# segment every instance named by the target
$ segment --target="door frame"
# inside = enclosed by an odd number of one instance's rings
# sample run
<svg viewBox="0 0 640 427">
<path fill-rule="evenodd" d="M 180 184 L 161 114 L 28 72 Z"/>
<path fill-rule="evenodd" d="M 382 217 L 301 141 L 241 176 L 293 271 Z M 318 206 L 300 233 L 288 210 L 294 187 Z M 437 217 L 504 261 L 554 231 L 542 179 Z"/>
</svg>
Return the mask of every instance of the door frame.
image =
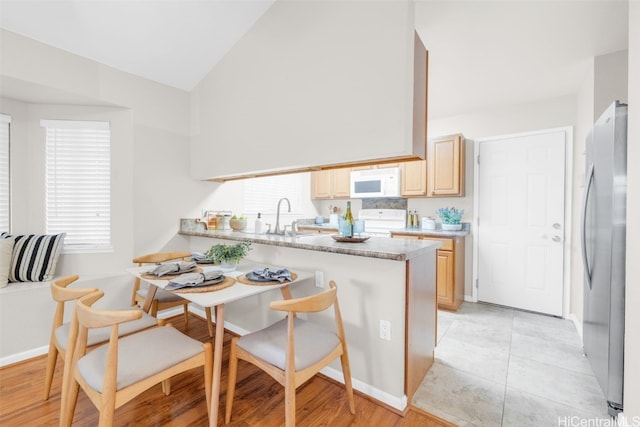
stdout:
<svg viewBox="0 0 640 427">
<path fill-rule="evenodd" d="M 564 219 L 565 223 L 564 230 L 563 253 L 564 262 L 563 267 L 563 287 L 562 318 L 568 318 L 570 314 L 571 288 L 571 253 L 572 231 L 572 212 L 573 164 L 573 148 L 574 142 L 572 126 L 567 126 L 534 131 L 510 134 L 474 139 L 474 148 L 473 171 L 474 175 L 473 224 L 476 231 L 473 241 L 473 267 L 472 298 L 473 302 L 478 302 L 478 261 L 479 235 L 478 231 L 479 225 L 478 213 L 479 209 L 479 176 L 478 161 L 481 143 L 490 142 L 507 139 L 559 132 L 565 132 L 565 184 Z"/>
</svg>

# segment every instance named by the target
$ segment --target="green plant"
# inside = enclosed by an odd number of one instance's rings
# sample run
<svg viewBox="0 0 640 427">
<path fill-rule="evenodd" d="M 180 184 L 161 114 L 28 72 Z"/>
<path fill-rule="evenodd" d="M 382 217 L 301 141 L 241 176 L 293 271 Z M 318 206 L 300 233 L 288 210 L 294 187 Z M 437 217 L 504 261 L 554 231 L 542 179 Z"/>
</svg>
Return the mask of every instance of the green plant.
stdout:
<svg viewBox="0 0 640 427">
<path fill-rule="evenodd" d="M 441 220 L 443 224 L 460 224 L 462 217 L 464 213 L 464 210 L 459 210 L 454 207 L 449 208 L 444 206 L 443 208 L 437 209 L 436 213 Z"/>
<path fill-rule="evenodd" d="M 205 252 L 204 257 L 209 260 L 215 263 L 230 262 L 238 262 L 246 256 L 251 249 L 251 242 L 241 242 L 233 245 L 217 244 L 212 246 Z"/>
</svg>

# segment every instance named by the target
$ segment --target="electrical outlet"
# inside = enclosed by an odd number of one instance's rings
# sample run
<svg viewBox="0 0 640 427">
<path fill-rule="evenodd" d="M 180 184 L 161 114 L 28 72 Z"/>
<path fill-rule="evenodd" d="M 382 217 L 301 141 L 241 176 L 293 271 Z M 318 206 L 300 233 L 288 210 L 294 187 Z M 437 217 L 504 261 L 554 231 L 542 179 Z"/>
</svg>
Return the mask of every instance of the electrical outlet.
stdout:
<svg viewBox="0 0 640 427">
<path fill-rule="evenodd" d="M 391 324 L 389 321 L 385 320 L 380 320 L 380 338 L 384 340 L 391 341 Z"/>
<path fill-rule="evenodd" d="M 315 274 L 315 286 L 319 288 L 324 288 L 324 276 L 322 271 L 316 271 Z"/>
</svg>

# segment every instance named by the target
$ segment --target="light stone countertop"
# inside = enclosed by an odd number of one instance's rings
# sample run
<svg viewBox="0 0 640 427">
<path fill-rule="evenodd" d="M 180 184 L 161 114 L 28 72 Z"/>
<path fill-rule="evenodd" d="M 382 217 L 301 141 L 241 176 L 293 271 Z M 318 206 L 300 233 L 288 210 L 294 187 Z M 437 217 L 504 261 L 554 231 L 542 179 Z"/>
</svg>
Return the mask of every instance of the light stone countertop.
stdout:
<svg viewBox="0 0 640 427">
<path fill-rule="evenodd" d="M 371 236 L 367 241 L 360 243 L 337 242 L 328 234 L 311 233 L 313 234 L 304 233 L 295 237 L 258 234 L 252 232 L 223 230 L 204 230 L 204 224 L 196 222 L 195 219 L 182 219 L 179 235 L 207 237 L 237 241 L 246 241 L 254 243 L 341 254 L 398 261 L 405 261 L 435 250 L 441 246 L 441 242 L 409 239 L 396 239 L 388 237 Z"/>
</svg>

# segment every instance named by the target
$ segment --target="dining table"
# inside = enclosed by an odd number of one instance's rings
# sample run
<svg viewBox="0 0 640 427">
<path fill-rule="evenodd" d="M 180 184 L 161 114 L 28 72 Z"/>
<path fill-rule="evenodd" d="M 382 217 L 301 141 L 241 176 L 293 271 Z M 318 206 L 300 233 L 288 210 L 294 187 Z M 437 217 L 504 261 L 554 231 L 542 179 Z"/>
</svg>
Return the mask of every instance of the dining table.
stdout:
<svg viewBox="0 0 640 427">
<path fill-rule="evenodd" d="M 259 294 L 279 289 L 284 299 L 292 299 L 290 286 L 315 277 L 313 272 L 288 268 L 292 274 L 292 281 L 286 281 L 252 282 L 246 279 L 246 274 L 255 270 L 267 268 L 274 270 L 280 269 L 284 267 L 246 261 L 239 264 L 235 271 L 224 272 L 227 284 L 215 290 L 200 292 L 189 291 L 183 292 L 179 290 L 173 291 L 178 295 L 202 307 L 213 307 L 215 311 L 215 325 L 213 370 L 211 402 L 209 412 L 209 427 L 217 426 L 219 403 L 224 334 L 224 322 L 225 304 Z M 142 309 L 149 313 L 153 300 L 158 289 L 165 289 L 171 280 L 167 277 L 151 277 L 149 271 L 154 268 L 150 264 L 126 269 L 129 273 L 150 284 Z M 198 266 L 199 272 L 217 268 L 204 264 Z M 229 285 L 230 280 L 233 279 L 233 283 Z"/>
</svg>

